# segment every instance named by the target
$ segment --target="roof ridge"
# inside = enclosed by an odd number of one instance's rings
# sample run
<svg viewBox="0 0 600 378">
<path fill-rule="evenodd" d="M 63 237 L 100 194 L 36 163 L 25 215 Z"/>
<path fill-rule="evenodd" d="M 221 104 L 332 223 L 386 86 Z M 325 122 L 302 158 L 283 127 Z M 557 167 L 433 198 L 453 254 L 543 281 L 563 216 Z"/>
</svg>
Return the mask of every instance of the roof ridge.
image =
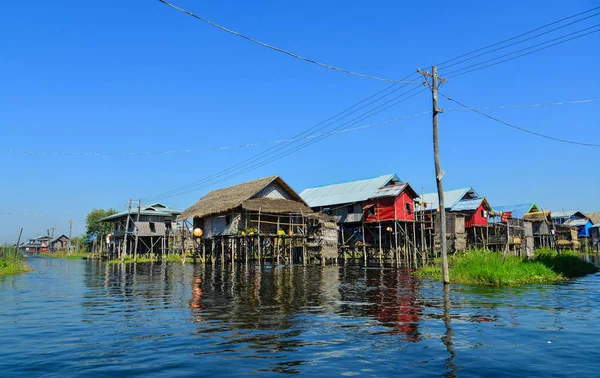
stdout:
<svg viewBox="0 0 600 378">
<path fill-rule="evenodd" d="M 367 181 L 385 177 L 390 177 L 394 176 L 396 177 L 398 176 L 394 173 L 390 173 L 392 174 L 386 174 L 367 178 L 355 180 L 344 181 L 331 184 L 321 185 L 308 188 L 305 188 L 303 191 L 311 189 L 315 189 L 338 185 L 353 183 L 359 182 L 362 181 Z"/>
</svg>

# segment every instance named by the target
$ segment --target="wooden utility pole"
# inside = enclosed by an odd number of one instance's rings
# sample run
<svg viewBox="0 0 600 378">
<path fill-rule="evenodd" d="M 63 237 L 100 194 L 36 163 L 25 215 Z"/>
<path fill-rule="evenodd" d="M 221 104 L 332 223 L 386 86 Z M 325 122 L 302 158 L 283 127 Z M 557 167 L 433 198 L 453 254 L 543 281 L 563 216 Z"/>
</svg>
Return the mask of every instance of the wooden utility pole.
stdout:
<svg viewBox="0 0 600 378">
<path fill-rule="evenodd" d="M 132 199 L 130 199 L 129 202 L 128 206 L 128 210 L 125 229 L 124 231 L 123 250 L 121 257 L 121 259 L 123 262 L 127 254 L 128 235 L 129 229 L 130 218 L 132 203 Z"/>
<path fill-rule="evenodd" d="M 69 226 L 69 236 L 68 249 L 68 253 L 70 256 L 72 244 L 71 241 L 72 233 L 72 229 L 73 223 L 76 221 L 72 220 L 68 220 Z"/>
<path fill-rule="evenodd" d="M 446 223 L 446 217 L 442 179 L 445 173 L 440 166 L 439 146 L 438 125 L 438 114 L 442 112 L 442 109 L 438 108 L 438 98 L 439 80 L 436 66 L 432 66 L 432 74 L 418 70 L 418 72 L 424 75 L 427 83 L 432 91 L 433 137 L 434 159 L 439 206 L 440 220 L 440 234 L 442 261 L 442 265 L 443 281 L 445 285 L 450 284 L 447 254 Z M 432 78 L 431 86 L 427 78 L 428 76 Z"/>
<path fill-rule="evenodd" d="M 135 234 L 134 255 L 134 261 L 137 261 L 137 252 L 139 236 L 139 231 L 138 227 L 140 219 L 141 207 L 141 198 L 138 202 L 138 208 L 137 217 L 136 221 L 134 225 L 135 229 Z"/>
</svg>

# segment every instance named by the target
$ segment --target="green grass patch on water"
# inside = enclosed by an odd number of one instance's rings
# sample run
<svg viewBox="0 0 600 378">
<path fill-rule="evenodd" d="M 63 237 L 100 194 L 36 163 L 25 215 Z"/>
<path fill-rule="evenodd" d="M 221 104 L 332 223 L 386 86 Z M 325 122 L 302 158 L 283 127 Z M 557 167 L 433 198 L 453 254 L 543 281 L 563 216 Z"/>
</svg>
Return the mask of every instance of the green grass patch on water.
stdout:
<svg viewBox="0 0 600 378">
<path fill-rule="evenodd" d="M 160 261 L 175 262 L 181 262 L 182 260 L 181 256 L 176 254 L 172 254 L 164 257 L 151 255 L 147 256 L 139 256 L 135 260 L 133 256 L 129 255 L 123 259 L 120 258 L 109 260 L 108 263 L 113 264 L 118 264 L 123 262 L 126 263 L 132 263 L 136 262 L 139 263 L 156 262 Z"/>
<path fill-rule="evenodd" d="M 51 253 L 50 253 L 43 255 L 45 256 L 53 258 L 76 259 L 88 259 L 95 258 L 94 254 L 90 252 L 80 251 L 71 251 L 73 252 L 69 253 L 66 251 L 59 251 Z"/>
<path fill-rule="evenodd" d="M 498 252 L 475 250 L 449 256 L 450 282 L 471 285 L 512 286 L 531 284 L 559 282 L 569 278 L 581 276 L 599 271 L 595 266 L 582 260 L 574 254 L 562 252 L 560 256 L 555 252 L 543 251 L 536 253 L 535 259 L 529 260 L 514 256 L 507 256 L 504 265 L 502 261 L 503 254 Z M 435 259 L 433 264 L 421 268 L 415 273 L 420 276 L 433 278 L 438 280 L 442 280 L 441 259 Z"/>
<path fill-rule="evenodd" d="M 0 276 L 12 275 L 30 272 L 32 269 L 27 265 L 25 257 L 14 248 L 10 248 L 0 247 Z"/>
</svg>

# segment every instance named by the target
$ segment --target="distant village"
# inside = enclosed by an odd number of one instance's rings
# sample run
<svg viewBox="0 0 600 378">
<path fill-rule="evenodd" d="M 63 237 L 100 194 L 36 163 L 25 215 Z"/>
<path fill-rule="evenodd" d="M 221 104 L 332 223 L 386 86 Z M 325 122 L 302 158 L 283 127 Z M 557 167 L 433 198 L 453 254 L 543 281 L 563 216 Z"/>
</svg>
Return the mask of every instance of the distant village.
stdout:
<svg viewBox="0 0 600 378">
<path fill-rule="evenodd" d="M 389 174 L 373 178 L 308 188 L 298 193 L 279 176 L 272 176 L 212 191 L 184 211 L 174 210 L 161 202 L 135 207 L 100 220 L 110 223 L 113 231 L 99 240 L 98 247 L 102 255 L 111 258 L 128 255 L 139 256 L 150 254 L 162 256 L 175 253 L 188 253 L 206 263 L 249 261 L 281 263 L 318 262 L 349 260 L 408 262 L 424 261 L 440 254 L 439 228 L 441 223 L 437 193 L 417 193 L 409 183 L 401 181 L 397 175 Z M 480 249 L 506 251 L 519 256 L 532 256 L 536 248 L 567 249 L 598 252 L 600 248 L 600 213 L 587 213 L 583 211 L 550 211 L 533 202 L 518 204 L 493 204 L 471 187 L 444 191 L 448 248 L 450 252 Z M 25 253 L 44 253 L 69 249 L 69 238 L 64 235 L 54 238 L 48 235 L 30 239 L 18 247 Z"/>
</svg>

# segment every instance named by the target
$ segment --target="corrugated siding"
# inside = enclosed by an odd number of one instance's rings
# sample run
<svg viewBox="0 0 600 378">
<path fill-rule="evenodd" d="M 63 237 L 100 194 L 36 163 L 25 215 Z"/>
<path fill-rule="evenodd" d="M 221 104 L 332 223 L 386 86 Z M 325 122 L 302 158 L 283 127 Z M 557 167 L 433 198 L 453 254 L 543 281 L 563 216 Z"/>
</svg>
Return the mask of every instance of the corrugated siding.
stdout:
<svg viewBox="0 0 600 378">
<path fill-rule="evenodd" d="M 260 191 L 255 197 L 262 198 L 287 199 L 292 200 L 291 196 L 279 185 L 275 182 L 272 182 Z"/>
</svg>

